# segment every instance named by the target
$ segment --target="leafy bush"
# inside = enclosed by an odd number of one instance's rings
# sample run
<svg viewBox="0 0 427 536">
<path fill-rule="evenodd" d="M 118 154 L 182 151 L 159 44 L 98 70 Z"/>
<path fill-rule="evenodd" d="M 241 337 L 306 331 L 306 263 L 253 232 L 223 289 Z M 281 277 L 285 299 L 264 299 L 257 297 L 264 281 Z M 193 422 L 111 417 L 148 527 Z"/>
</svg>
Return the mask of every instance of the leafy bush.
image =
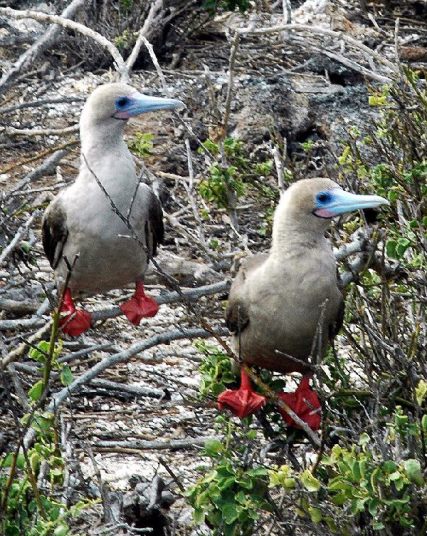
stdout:
<svg viewBox="0 0 427 536">
<path fill-rule="evenodd" d="M 260 176 L 268 175 L 272 170 L 273 164 L 271 160 L 260 162 L 254 161 L 248 153 L 242 141 L 226 137 L 222 144 L 216 143 L 209 139 L 202 143 L 198 153 L 208 152 L 216 159 L 215 163 L 211 164 L 208 170 L 208 177 L 201 181 L 199 185 L 199 193 L 204 199 L 220 208 L 231 208 L 234 199 L 239 199 L 246 191 L 247 183 L 261 190 L 263 194 L 272 198 L 276 197 L 268 186 L 262 183 Z"/>
<path fill-rule="evenodd" d="M 242 12 L 249 10 L 250 0 L 205 0 L 202 7 L 212 14 L 215 13 L 218 9 L 222 9 L 228 11 L 234 11 L 237 9 Z"/>
<path fill-rule="evenodd" d="M 205 356 L 205 358 L 199 368 L 201 375 L 201 381 L 199 390 L 202 397 L 210 395 L 217 396 L 226 389 L 229 384 L 235 381 L 235 374 L 233 374 L 231 361 L 229 357 L 215 346 L 201 340 L 195 343 L 195 347 Z"/>
<path fill-rule="evenodd" d="M 41 379 L 35 382 L 28 391 L 28 403 L 32 410 L 21 417 L 20 439 L 0 456 L 0 534 L 7 536 L 65 536 L 70 532 L 69 520 L 93 503 L 88 500 L 82 500 L 70 506 L 61 500 L 63 490 L 65 465 L 59 448 L 56 416 L 43 408 L 52 370 L 58 371 L 62 385 L 69 385 L 73 379 L 70 368 L 58 361 L 62 348 L 62 341 L 57 341 L 59 313 L 54 314 L 53 326 L 50 340 L 40 342 L 29 350 L 29 357 L 41 365 Z M 23 438 L 30 428 L 35 434 L 30 448 L 23 446 Z"/>
<path fill-rule="evenodd" d="M 152 155 L 154 135 L 150 133 L 137 132 L 133 138 L 128 142 L 129 149 L 133 152 L 138 156 L 142 158 Z"/>
<path fill-rule="evenodd" d="M 201 467 L 200 471 L 205 474 L 185 493 L 194 510 L 194 519 L 197 524 L 207 522 L 214 528 L 212 535 L 217 536 L 244 536 L 253 533 L 256 522 L 261 516 L 261 511 L 271 511 L 271 506 L 268 501 L 267 474 L 267 469 L 249 460 L 248 452 L 249 444 L 253 442 L 257 433 L 251 430 L 245 431 L 242 426 L 236 425 L 224 418 L 219 417 L 218 422 L 222 423 L 226 431 L 226 441 L 212 440 L 206 443 L 203 454 L 212 461 L 212 468 Z"/>
</svg>

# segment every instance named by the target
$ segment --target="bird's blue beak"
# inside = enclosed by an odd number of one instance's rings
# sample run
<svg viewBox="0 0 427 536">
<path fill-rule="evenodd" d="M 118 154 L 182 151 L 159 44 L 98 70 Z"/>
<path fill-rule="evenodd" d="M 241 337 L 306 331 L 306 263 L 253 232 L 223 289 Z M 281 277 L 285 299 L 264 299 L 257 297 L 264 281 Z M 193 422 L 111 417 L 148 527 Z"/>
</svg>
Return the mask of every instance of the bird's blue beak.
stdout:
<svg viewBox="0 0 427 536">
<path fill-rule="evenodd" d="M 185 107 L 184 103 L 177 99 L 173 99 L 149 96 L 139 93 L 135 93 L 130 96 L 118 97 L 115 102 L 115 110 L 114 117 L 118 119 L 127 119 L 145 113 L 162 110 L 176 109 Z"/>
<path fill-rule="evenodd" d="M 316 216 L 324 218 L 332 218 L 348 212 L 366 208 L 374 208 L 383 205 L 390 205 L 389 201 L 381 196 L 373 195 L 359 195 L 350 193 L 338 188 L 333 188 L 335 189 L 320 192 L 316 195 L 315 208 L 313 212 Z"/>
</svg>

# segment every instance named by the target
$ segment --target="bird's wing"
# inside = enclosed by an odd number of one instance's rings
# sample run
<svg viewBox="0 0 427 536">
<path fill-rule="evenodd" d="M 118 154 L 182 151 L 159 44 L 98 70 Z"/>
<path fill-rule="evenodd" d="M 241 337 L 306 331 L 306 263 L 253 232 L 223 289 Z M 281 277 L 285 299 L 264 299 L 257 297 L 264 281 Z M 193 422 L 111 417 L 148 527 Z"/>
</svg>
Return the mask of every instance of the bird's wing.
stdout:
<svg viewBox="0 0 427 536">
<path fill-rule="evenodd" d="M 268 258 L 268 254 L 259 254 L 247 258 L 243 260 L 237 275 L 232 284 L 229 295 L 228 305 L 226 311 L 226 325 L 231 332 L 237 334 L 242 333 L 245 328 L 249 325 L 250 319 L 248 304 L 245 298 L 245 286 L 247 279 L 251 272 L 260 266 Z"/>
<path fill-rule="evenodd" d="M 331 342 L 332 342 L 337 335 L 341 329 L 343 324 L 345 312 L 345 303 L 343 298 L 342 298 L 336 315 L 335 319 L 329 326 L 329 338 Z"/>
<path fill-rule="evenodd" d="M 151 189 L 147 187 L 144 192 L 146 201 L 148 208 L 148 218 L 145 225 L 145 234 L 146 242 L 150 255 L 151 256 L 155 256 L 157 252 L 157 248 L 158 244 L 162 244 L 164 241 L 164 234 L 163 213 L 160 201 Z"/>
<path fill-rule="evenodd" d="M 44 250 L 47 257 L 52 268 L 56 268 L 61 259 L 63 250 L 69 234 L 66 222 L 66 214 L 64 209 L 60 200 L 55 199 L 48 207 L 44 215 L 42 223 L 42 241 Z"/>
</svg>

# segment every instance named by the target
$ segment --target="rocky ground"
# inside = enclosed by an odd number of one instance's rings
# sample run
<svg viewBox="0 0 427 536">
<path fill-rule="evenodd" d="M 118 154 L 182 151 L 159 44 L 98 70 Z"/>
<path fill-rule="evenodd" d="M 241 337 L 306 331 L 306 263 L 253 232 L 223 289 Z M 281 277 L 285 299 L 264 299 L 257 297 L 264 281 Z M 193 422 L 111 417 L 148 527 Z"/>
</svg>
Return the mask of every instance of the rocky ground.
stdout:
<svg viewBox="0 0 427 536">
<path fill-rule="evenodd" d="M 221 13 L 189 34 L 176 25 L 169 29 L 171 42 L 180 42 L 173 48 L 164 44 L 157 49 L 164 82 L 145 56 L 141 68 L 131 74 L 131 85 L 183 99 L 187 109 L 172 117 L 168 114 L 144 117 L 128 126 L 127 137 L 131 143 L 138 132 L 153 133 L 153 143 L 144 158 L 149 180 L 161 194 L 166 214 L 166 242 L 158 259 L 185 289 L 225 282 L 218 293 L 200 299 L 190 307 L 176 301 L 162 306 L 157 316 L 134 327 L 113 312 L 102 318 L 91 331 L 75 340 L 64 336 L 62 357 L 71 361 L 74 378 L 90 367 L 151 337 L 185 328 L 223 328 L 224 299 L 235 255 L 268 249 L 271 220 L 266 217 L 278 198 L 276 166 L 260 178 L 272 195 L 262 195 L 254 182 L 231 210 L 216 207 L 200 197 L 197 189 L 212 159 L 198 150 L 202 141 L 220 139 L 230 83 L 229 59 L 234 29 L 246 27 L 259 28 L 281 24 L 281 2 L 257 2 L 249 14 Z M 376 2 L 368 3 L 368 11 L 362 10 L 363 4 L 310 0 L 291 3 L 294 23 L 337 32 L 333 37 L 304 30 L 290 40 L 280 34 L 243 36 L 233 67 L 234 78 L 227 129 L 229 136 L 243 141 L 247 158 L 259 162 L 274 161 L 274 147 L 282 147 L 282 165 L 297 178 L 303 174 L 337 176 L 335 156 L 350 128 L 364 129 L 378 113 L 368 103 L 368 91 L 393 74 L 387 61 L 395 61 L 394 22 L 400 9 L 400 39 L 404 54 L 413 67 L 427 65 L 427 26 L 422 22 L 424 2 L 389 3 L 386 7 Z M 153 534 L 163 534 L 164 514 L 168 521 L 168 534 L 209 534 L 209 528 L 192 526 L 191 509 L 181 494 L 197 479 L 203 439 L 218 434 L 214 421 L 218 413 L 213 398 L 201 399 L 198 394 L 201 356 L 191 337 L 155 345 L 104 371 L 101 376 L 72 395 L 59 414 L 71 464 L 72 495 L 86 490 L 110 503 L 110 517 L 103 520 L 99 506 L 82 515 L 76 530 L 83 534 L 131 534 L 113 523 L 115 504 L 123 499 L 112 492 L 125 492 L 126 522 L 141 527 L 155 527 Z M 10 379 L 2 369 L 3 388 L 0 382 L 0 436 L 4 445 L 18 439 L 11 418 L 26 411 L 20 396 L 10 398 L 11 389 L 28 390 L 38 375 L 34 362 L 28 359 L 28 348 L 49 335 L 49 301 L 54 286 L 51 269 L 43 254 L 40 237 L 40 213 L 51 198 L 77 175 L 79 162 L 79 147 L 76 127 L 83 101 L 94 87 L 115 77 L 113 66 L 89 67 L 87 58 L 77 62 L 78 53 L 70 49 L 70 42 L 78 46 L 78 35 L 67 35 L 63 46 L 61 40 L 19 75 L 0 98 L 0 183 L 2 191 L 0 221 L 0 247 L 5 255 L 0 266 L 0 341 L 3 359 L 19 356 Z M 32 40 L 39 37 L 46 25 L 28 19 L 17 21 L 12 16 L 0 31 L 0 67 L 4 76 Z M 103 312 L 124 299 L 127 289 L 89 298 L 86 302 L 88 310 Z M 148 280 L 151 294 L 163 296 L 174 290 L 153 270 Z M 368 57 L 364 51 L 339 38 L 340 32 L 370 47 L 386 61 Z M 64 6 L 16 1 L 14 7 L 60 12 Z M 332 238 L 338 247 L 346 236 L 334 229 Z M 255 425 L 261 446 L 266 444 L 259 425 Z M 338 341 L 338 353 L 348 344 L 343 336 Z M 146 506 L 137 512 L 135 496 Z M 308 157 L 303 147 L 307 143 L 314 148 Z M 143 166 L 141 154 L 136 154 L 138 166 Z M 257 534 L 267 534 L 267 527 L 260 527 Z M 52 391 L 62 388 L 56 379 Z"/>
</svg>

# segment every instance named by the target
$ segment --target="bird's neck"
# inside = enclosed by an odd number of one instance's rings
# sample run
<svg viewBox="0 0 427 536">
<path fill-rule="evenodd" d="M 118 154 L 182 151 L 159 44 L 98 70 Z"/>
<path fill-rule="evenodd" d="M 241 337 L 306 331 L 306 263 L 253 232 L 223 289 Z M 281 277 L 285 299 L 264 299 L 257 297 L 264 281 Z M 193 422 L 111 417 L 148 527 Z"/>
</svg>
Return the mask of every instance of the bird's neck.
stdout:
<svg viewBox="0 0 427 536">
<path fill-rule="evenodd" d="M 129 152 L 123 138 L 123 123 L 119 122 L 114 123 L 103 126 L 101 125 L 93 125 L 82 122 L 80 126 L 81 150 L 88 160 L 94 161 L 106 158 L 110 155 L 116 155 L 122 153 L 128 155 Z"/>
<path fill-rule="evenodd" d="M 112 192 L 117 189 L 121 191 L 127 191 L 127 186 L 126 181 L 130 181 L 133 185 L 135 181 L 135 165 L 131 154 L 123 138 L 123 125 L 120 123 L 114 123 L 107 128 L 87 128 L 83 123 L 81 126 L 81 171 L 78 180 L 83 181 L 92 181 L 98 179 L 108 190 Z"/>
<path fill-rule="evenodd" d="M 288 222 L 284 222 L 279 226 L 275 225 L 273 232 L 271 253 L 275 258 L 280 258 L 303 254 L 306 250 L 325 249 L 331 249 L 331 246 L 324 236 L 323 231 L 315 230 L 310 228 L 302 229 L 296 223 Z"/>
</svg>

